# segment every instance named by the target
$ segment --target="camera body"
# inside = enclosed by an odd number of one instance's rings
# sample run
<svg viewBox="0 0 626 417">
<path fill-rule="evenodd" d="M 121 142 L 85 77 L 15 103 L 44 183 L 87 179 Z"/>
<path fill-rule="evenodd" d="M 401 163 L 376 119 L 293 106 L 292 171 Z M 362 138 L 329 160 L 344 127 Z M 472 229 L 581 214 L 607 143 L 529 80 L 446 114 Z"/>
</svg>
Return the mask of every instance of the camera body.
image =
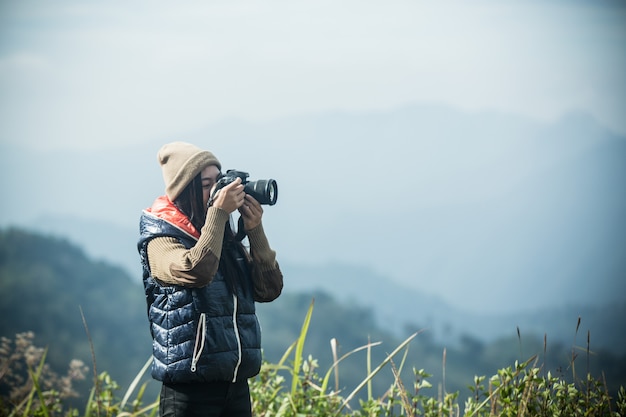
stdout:
<svg viewBox="0 0 626 417">
<path fill-rule="evenodd" d="M 249 173 L 232 169 L 221 176 L 217 182 L 215 190 L 216 191 L 231 183 L 237 179 L 235 178 L 240 178 L 241 182 L 244 186 L 244 192 L 252 196 L 262 205 L 272 205 L 276 204 L 277 198 L 277 185 L 276 181 L 272 179 L 252 181 L 248 181 Z"/>
</svg>

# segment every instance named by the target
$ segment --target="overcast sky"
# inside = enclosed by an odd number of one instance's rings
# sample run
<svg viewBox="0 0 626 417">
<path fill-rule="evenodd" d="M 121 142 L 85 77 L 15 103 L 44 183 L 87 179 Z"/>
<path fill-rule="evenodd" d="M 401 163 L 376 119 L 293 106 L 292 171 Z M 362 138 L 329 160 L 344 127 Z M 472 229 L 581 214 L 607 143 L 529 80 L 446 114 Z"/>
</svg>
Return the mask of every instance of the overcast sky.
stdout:
<svg viewBox="0 0 626 417">
<path fill-rule="evenodd" d="M 612 130 L 626 135 L 626 3 L 601 1 L 470 1 L 369 0 L 159 1 L 14 1 L 0 0 L 0 141 L 52 148 L 76 146 L 99 148 L 177 136 L 225 118 L 260 121 L 298 114 L 339 110 L 387 110 L 413 103 L 439 103 L 466 110 L 496 110 L 549 121 L 571 110 L 584 110 Z"/>
<path fill-rule="evenodd" d="M 551 278 L 540 286 L 553 302 L 547 284 L 558 286 L 570 273 L 553 257 L 553 248 L 563 250 L 580 241 L 578 262 L 562 262 L 575 271 L 623 270 L 623 257 L 610 255 L 621 245 L 622 224 L 613 225 L 613 218 L 623 219 L 623 200 L 610 179 L 623 182 L 621 167 L 597 160 L 583 158 L 583 147 L 601 136 L 587 117 L 560 118 L 569 112 L 586 113 L 606 128 L 626 136 L 626 1 L 594 0 L 428 0 L 190 0 L 186 1 L 0 0 L 0 144 L 18 144 L 40 149 L 64 150 L 69 148 L 100 149 L 136 144 L 147 159 L 124 165 L 121 157 L 112 173 L 129 175 L 122 188 L 94 164 L 19 151 L 0 154 L 0 180 L 4 194 L 1 221 L 8 222 L 18 217 L 30 223 L 31 213 L 66 210 L 71 216 L 131 222 L 162 188 L 155 157 L 157 143 L 193 138 L 219 155 L 221 160 L 262 176 L 260 152 L 274 132 L 252 124 L 243 127 L 247 152 L 239 157 L 240 141 L 220 141 L 202 136 L 226 126 L 237 131 L 238 123 L 211 124 L 226 120 L 259 122 L 338 111 L 368 113 L 354 118 L 303 118 L 276 124 L 290 143 L 274 143 L 270 176 L 279 178 L 283 198 L 267 218 L 282 259 L 332 259 L 338 252 L 344 260 L 391 273 L 386 256 L 377 257 L 392 238 L 410 239 L 394 276 L 443 296 L 459 307 L 511 308 L 509 294 L 522 288 L 530 295 L 522 299 L 540 302 L 527 276 Z M 397 132 L 402 123 L 381 130 L 398 137 L 367 136 L 344 126 L 376 118 L 377 114 L 413 105 L 415 109 L 438 108 L 446 111 L 421 114 L 420 130 Z M 415 179 L 408 192 L 406 183 L 378 175 L 351 186 L 349 195 L 330 169 L 318 174 L 318 164 L 360 174 L 383 155 L 387 166 L 402 170 L 398 177 Z M 541 126 L 556 119 L 571 126 L 544 134 L 561 133 L 547 149 L 519 126 Z M 401 207 L 394 207 L 401 225 L 387 234 L 388 204 L 385 198 L 370 199 L 370 188 L 403 197 Z M 327 234 L 345 228 L 360 231 L 339 242 L 343 250 L 328 249 Z M 451 122 L 448 117 L 466 112 L 487 112 L 484 117 L 466 117 L 482 125 L 471 133 L 472 123 Z M 317 132 L 305 132 L 299 120 L 335 120 Z M 51 163 L 43 171 L 50 183 L 40 187 L 41 172 L 28 164 L 39 157 Z M 332 207 L 322 199 L 311 200 L 309 191 L 322 182 Z M 117 195 L 117 214 L 109 206 L 97 204 L 102 195 Z M 147 181 L 136 174 L 144 164 L 152 164 L 154 177 Z M 297 237 L 280 229 L 314 217 L 301 227 Z M 585 245 L 608 253 L 604 265 Z M 570 134 L 580 126 L 593 126 L 589 135 Z M 419 259 L 419 275 L 433 279 L 414 280 L 414 259 Z M 442 121 L 426 119 L 430 113 L 447 115 Z M 488 122 L 524 120 L 506 127 Z M 312 156 L 320 147 L 327 151 L 319 161 Z M 587 287 L 579 285 L 576 293 L 588 298 Z M 112 155 L 123 154 L 115 149 L 99 155 Z M 497 118 L 497 112 L 517 116 Z M 502 295 L 486 294 L 485 287 Z M 134 238 L 127 247 L 134 253 Z"/>
</svg>

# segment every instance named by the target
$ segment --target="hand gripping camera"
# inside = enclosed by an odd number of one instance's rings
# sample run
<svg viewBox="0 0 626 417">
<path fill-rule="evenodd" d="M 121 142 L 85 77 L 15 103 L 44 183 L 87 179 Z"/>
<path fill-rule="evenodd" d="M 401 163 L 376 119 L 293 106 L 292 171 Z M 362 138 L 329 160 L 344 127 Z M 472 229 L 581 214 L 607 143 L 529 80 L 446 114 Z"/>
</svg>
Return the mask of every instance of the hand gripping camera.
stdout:
<svg viewBox="0 0 626 417">
<path fill-rule="evenodd" d="M 243 185 L 244 183 L 244 192 L 252 196 L 262 205 L 272 205 L 276 204 L 277 198 L 277 185 L 276 181 L 272 179 L 252 181 L 248 181 L 249 174 L 246 172 L 234 170 L 229 170 L 220 177 L 216 184 L 214 193 L 225 186 L 233 182 L 236 178 L 240 178 Z"/>
</svg>

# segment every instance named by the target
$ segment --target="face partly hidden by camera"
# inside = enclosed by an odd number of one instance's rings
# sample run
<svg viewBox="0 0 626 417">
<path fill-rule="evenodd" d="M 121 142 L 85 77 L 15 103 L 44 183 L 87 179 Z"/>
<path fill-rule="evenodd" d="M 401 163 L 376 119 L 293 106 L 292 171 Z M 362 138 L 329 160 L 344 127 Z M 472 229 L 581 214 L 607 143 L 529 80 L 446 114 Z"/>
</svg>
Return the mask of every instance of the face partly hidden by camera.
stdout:
<svg viewBox="0 0 626 417">
<path fill-rule="evenodd" d="M 262 205 L 274 205 L 277 201 L 277 184 L 275 180 L 271 179 L 267 179 L 252 181 L 248 181 L 249 173 L 231 169 L 218 177 L 214 193 L 220 189 L 236 180 L 236 178 L 240 178 L 243 185 L 244 183 L 244 192 L 252 196 Z"/>
</svg>

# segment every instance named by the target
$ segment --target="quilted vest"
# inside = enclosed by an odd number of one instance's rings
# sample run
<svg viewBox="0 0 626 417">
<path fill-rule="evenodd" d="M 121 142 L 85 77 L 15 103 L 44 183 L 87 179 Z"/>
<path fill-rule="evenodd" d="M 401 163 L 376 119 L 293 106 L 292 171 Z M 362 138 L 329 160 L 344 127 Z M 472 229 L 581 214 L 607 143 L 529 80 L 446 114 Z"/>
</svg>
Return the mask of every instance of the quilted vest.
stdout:
<svg viewBox="0 0 626 417">
<path fill-rule="evenodd" d="M 254 376 L 259 372 L 261 364 L 261 336 L 260 327 L 256 316 L 251 278 L 237 283 L 233 290 L 224 278 L 222 271 L 218 271 L 209 285 L 199 288 L 193 288 L 174 285 L 162 285 L 151 276 L 147 253 L 148 242 L 155 237 L 163 236 L 176 237 L 188 250 L 196 243 L 199 233 L 188 222 L 187 218 L 165 196 L 157 199 L 151 209 L 144 210 L 140 220 L 140 236 L 138 246 L 143 272 L 143 281 L 147 305 L 147 311 L 153 343 L 152 378 L 168 383 L 209 382 L 216 381 L 240 381 Z M 232 252 L 246 276 L 250 276 L 244 256 L 233 247 Z"/>
</svg>

